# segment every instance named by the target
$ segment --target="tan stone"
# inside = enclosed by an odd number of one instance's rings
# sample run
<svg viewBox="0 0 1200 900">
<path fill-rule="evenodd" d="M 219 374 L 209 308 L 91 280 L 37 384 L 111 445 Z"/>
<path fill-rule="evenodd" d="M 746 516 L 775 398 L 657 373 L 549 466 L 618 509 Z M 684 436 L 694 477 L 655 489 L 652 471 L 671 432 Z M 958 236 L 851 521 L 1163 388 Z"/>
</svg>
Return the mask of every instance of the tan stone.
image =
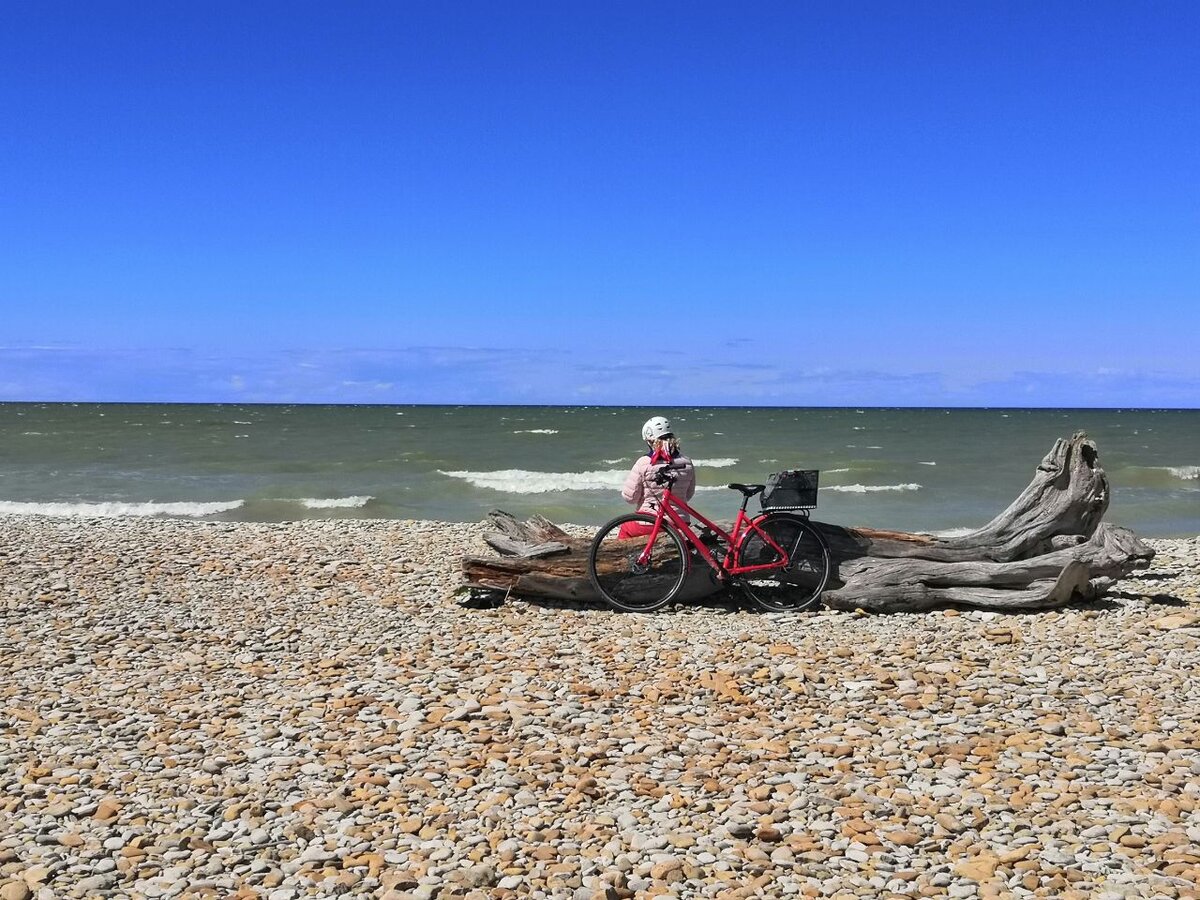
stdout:
<svg viewBox="0 0 1200 900">
<path fill-rule="evenodd" d="M 0 887 L 0 900 L 30 900 L 33 896 L 33 892 L 25 882 L 21 881 L 11 881 Z"/>
<path fill-rule="evenodd" d="M 651 868 L 650 877 L 655 880 L 666 880 L 670 874 L 678 872 L 682 875 L 679 871 L 682 867 L 682 860 L 673 857 L 657 863 Z"/>
<path fill-rule="evenodd" d="M 945 813 L 940 813 L 933 818 L 937 824 L 948 832 L 955 834 L 960 833 L 966 830 L 966 826 L 955 817 Z"/>
<path fill-rule="evenodd" d="M 20 876 L 25 884 L 31 886 L 36 886 L 46 881 L 50 876 L 50 871 L 46 866 L 40 865 L 36 865 L 23 872 Z"/>
<path fill-rule="evenodd" d="M 989 880 L 995 873 L 1000 861 L 994 854 L 986 853 L 960 862 L 954 865 L 954 873 L 977 882 L 984 882 Z"/>
<path fill-rule="evenodd" d="M 997 855 L 1000 863 L 1006 865 L 1014 863 L 1027 858 L 1034 849 L 1034 845 L 1030 844 L 1023 846 L 1002 851 Z"/>
<path fill-rule="evenodd" d="M 93 818 L 98 821 L 106 822 L 111 821 L 117 817 L 123 808 L 123 806 L 119 801 L 112 797 L 105 797 L 98 803 L 97 808 L 93 814 Z"/>
<path fill-rule="evenodd" d="M 1184 628 L 1200 627 L 1200 614 L 1188 612 L 1180 612 L 1160 618 L 1151 623 L 1156 628 L 1160 630 L 1172 630 Z"/>
</svg>

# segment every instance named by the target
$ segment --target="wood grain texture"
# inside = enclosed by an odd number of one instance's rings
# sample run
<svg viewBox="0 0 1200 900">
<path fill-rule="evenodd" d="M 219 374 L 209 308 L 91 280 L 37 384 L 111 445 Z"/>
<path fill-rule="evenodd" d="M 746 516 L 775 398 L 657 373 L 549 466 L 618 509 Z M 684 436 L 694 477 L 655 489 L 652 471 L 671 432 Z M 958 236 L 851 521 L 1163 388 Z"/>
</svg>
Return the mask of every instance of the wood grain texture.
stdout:
<svg viewBox="0 0 1200 900">
<path fill-rule="evenodd" d="M 830 546 L 833 572 L 822 601 L 831 608 L 889 612 L 958 606 L 1005 610 L 1054 608 L 1073 601 L 1094 599 L 1132 571 L 1148 566 L 1154 552 L 1130 530 L 1102 522 L 1111 491 L 1094 442 L 1081 432 L 1058 440 L 1036 468 L 1031 482 L 1007 508 L 979 529 L 957 537 L 846 527 L 813 521 Z M 583 600 L 599 600 L 587 576 L 588 539 L 573 537 L 540 515 L 523 523 L 498 510 L 488 517 L 494 529 L 485 538 L 501 557 L 466 557 L 461 564 L 467 585 L 536 597 Z M 704 565 L 694 565 L 679 599 L 695 599 L 721 590 Z"/>
</svg>

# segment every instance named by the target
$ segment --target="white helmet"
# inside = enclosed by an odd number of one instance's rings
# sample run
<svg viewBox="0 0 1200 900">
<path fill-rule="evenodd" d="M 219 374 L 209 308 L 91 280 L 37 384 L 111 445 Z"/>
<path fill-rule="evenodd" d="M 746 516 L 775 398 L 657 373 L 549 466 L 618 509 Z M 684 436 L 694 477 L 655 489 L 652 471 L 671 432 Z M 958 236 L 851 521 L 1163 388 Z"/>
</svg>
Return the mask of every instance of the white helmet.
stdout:
<svg viewBox="0 0 1200 900">
<path fill-rule="evenodd" d="M 650 443 L 668 434 L 673 434 L 672 428 L 668 420 L 662 416 L 655 416 L 646 421 L 642 429 L 642 436 L 644 441 Z"/>
</svg>

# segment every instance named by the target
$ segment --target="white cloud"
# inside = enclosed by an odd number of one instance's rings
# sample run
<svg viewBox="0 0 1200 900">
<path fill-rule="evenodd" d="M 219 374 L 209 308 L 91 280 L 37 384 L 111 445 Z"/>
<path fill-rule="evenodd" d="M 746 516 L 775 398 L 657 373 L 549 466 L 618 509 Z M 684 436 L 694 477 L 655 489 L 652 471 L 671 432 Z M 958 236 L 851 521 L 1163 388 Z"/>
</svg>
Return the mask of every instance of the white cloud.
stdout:
<svg viewBox="0 0 1200 900">
<path fill-rule="evenodd" d="M 178 350 L 111 350 L 0 348 L 0 400 L 57 400 L 231 402 L 557 403 L 750 405 L 1149 406 L 1195 407 L 1200 397 L 1200 373 L 1193 376 L 1134 371 L 1012 372 L 1001 377 L 974 381 L 933 371 L 900 373 L 776 362 L 707 361 L 700 355 L 648 362 L 634 358 L 611 363 L 600 350 L 589 356 L 558 350 L 451 347 L 273 352 L 256 357 Z"/>
</svg>

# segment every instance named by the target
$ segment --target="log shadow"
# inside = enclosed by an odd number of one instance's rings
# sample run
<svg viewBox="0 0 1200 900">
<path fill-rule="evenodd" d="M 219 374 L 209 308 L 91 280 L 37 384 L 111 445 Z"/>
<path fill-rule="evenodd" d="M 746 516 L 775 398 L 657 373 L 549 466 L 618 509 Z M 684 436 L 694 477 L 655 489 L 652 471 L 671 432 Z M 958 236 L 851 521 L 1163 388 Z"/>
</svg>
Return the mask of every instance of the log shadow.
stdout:
<svg viewBox="0 0 1200 900">
<path fill-rule="evenodd" d="M 1161 593 L 1149 596 L 1149 602 L 1153 604 L 1174 607 L 1184 607 L 1188 605 L 1187 601 L 1177 596 L 1170 594 Z"/>
<path fill-rule="evenodd" d="M 1121 604 L 1106 598 L 1098 598 L 1089 600 L 1076 600 L 1064 605 L 1061 609 L 1065 609 L 1086 611 L 1090 610 L 1103 611 L 1116 611 L 1124 608 Z M 1032 610 L 1028 612 L 1055 612 L 1054 608 L 1044 610 Z"/>
<path fill-rule="evenodd" d="M 1175 595 L 1164 593 L 1149 595 L 1141 592 L 1126 590 L 1108 590 L 1105 596 L 1118 598 L 1129 601 L 1144 601 L 1154 605 L 1172 607 L 1185 607 L 1189 605 L 1186 600 Z"/>
<path fill-rule="evenodd" d="M 578 612 L 613 612 L 611 608 L 601 600 L 574 599 L 570 600 L 509 593 L 503 591 L 473 588 L 469 594 L 456 601 L 457 606 L 465 610 L 485 610 L 496 609 L 511 603 L 521 603 L 547 610 L 568 610 Z M 760 609 L 748 599 L 735 590 L 726 590 L 699 598 L 673 602 L 661 610 L 646 615 L 666 615 L 693 610 L 706 610 L 728 614 L 739 612 L 766 615 L 768 611 Z M 769 613 L 773 615 L 806 615 L 826 608 L 819 601 L 808 609 L 795 613 Z M 640 613 L 628 613 L 636 616 Z"/>
<path fill-rule="evenodd" d="M 1144 595 L 1110 590 L 1105 597 L 1092 599 L 1077 599 L 1058 607 L 1035 609 L 992 609 L 952 603 L 919 610 L 898 610 L 885 613 L 868 611 L 867 616 L 923 616 L 943 613 L 952 609 L 965 613 L 986 612 L 1007 619 L 1011 617 L 1054 613 L 1066 610 L 1111 612 L 1122 609 L 1123 605 L 1107 597 L 1114 597 L 1124 600 L 1148 599 Z M 600 600 L 548 598 L 473 587 L 456 605 L 465 610 L 487 610 L 499 608 L 509 603 L 521 603 L 547 610 L 568 610 L 578 612 L 612 612 L 609 606 Z M 725 590 L 705 597 L 674 602 L 651 615 L 693 610 L 719 611 L 727 614 L 742 612 L 760 615 L 769 614 L 736 590 Z M 1172 595 L 1161 594 L 1148 598 L 1152 604 L 1176 607 L 1187 606 L 1186 601 Z M 832 609 L 819 601 L 798 613 L 770 613 L 774 615 L 806 616 Z M 835 610 L 844 614 L 853 616 L 853 611 Z"/>
<path fill-rule="evenodd" d="M 1108 597 L 1124 600 L 1148 599 L 1152 604 L 1176 607 L 1188 606 L 1185 600 L 1162 593 L 1146 599 L 1144 594 L 1110 591 L 1104 597 L 1092 599 L 1077 599 L 1058 607 L 1027 609 L 995 609 L 950 603 L 918 610 L 897 610 L 884 613 L 868 611 L 867 616 L 924 616 L 943 613 L 952 609 L 963 613 L 986 612 L 1007 620 L 1011 617 L 1055 613 L 1065 610 L 1110 612 L 1121 610 L 1124 606 Z M 609 606 L 600 600 L 548 598 L 473 587 L 456 605 L 465 610 L 485 610 L 496 609 L 510 603 L 521 603 L 547 610 L 568 610 L 578 612 L 612 612 Z M 762 615 L 769 614 L 736 590 L 725 590 L 705 597 L 674 602 L 650 615 L 705 610 L 728 614 L 740 612 Z M 770 613 L 774 615 L 806 616 L 832 609 L 819 601 L 798 613 Z M 850 610 L 834 610 L 853 617 Z"/>
</svg>

